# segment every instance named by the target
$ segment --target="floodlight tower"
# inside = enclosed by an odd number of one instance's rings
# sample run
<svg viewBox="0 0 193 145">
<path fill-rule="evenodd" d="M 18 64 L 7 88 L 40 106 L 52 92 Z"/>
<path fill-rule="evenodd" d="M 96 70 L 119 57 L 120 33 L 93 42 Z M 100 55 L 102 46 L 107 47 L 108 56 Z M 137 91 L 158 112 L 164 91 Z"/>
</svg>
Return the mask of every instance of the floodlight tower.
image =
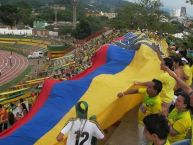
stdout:
<svg viewBox="0 0 193 145">
<path fill-rule="evenodd" d="M 57 20 L 57 15 L 59 10 L 62 11 L 60 10 L 64 11 L 65 9 L 65 7 L 64 6 L 54 5 L 50 7 L 52 8 L 51 9 L 55 10 L 54 11 L 54 17 L 55 15 L 54 20 L 55 20 L 54 24 L 57 24 L 58 18 Z"/>
<path fill-rule="evenodd" d="M 54 23 L 57 24 L 57 20 L 58 8 L 57 6 L 54 6 L 54 9 L 55 21 Z"/>
<path fill-rule="evenodd" d="M 76 12 L 78 1 L 79 0 L 71 0 L 71 1 L 73 8 L 73 28 L 76 28 L 76 18 L 77 20 Z"/>
</svg>

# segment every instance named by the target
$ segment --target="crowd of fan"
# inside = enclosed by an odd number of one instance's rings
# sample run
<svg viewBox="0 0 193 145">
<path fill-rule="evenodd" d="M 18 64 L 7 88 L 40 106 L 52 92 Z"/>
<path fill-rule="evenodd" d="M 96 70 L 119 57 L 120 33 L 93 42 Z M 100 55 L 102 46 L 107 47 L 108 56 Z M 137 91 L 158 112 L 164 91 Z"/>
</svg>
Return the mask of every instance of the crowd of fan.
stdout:
<svg viewBox="0 0 193 145">
<path fill-rule="evenodd" d="M 118 93 L 117 96 L 120 98 L 127 95 L 132 94 L 139 93 L 144 94 L 144 99 L 142 103 L 139 108 L 138 115 L 138 121 L 139 145 L 149 145 L 151 142 L 155 145 L 170 145 L 168 144 L 177 145 L 190 145 L 191 140 L 192 136 L 190 135 L 192 124 L 191 116 L 193 104 L 193 89 L 191 89 L 193 72 L 192 59 L 187 56 L 187 50 L 180 50 L 175 44 L 171 44 L 168 48 L 169 57 L 167 57 L 162 54 L 158 48 L 153 50 L 157 51 L 156 52 L 161 62 L 160 68 L 163 72 L 154 78 L 154 79 L 147 82 L 134 82 L 134 85 L 140 86 L 139 89 L 129 89 Z"/>
<path fill-rule="evenodd" d="M 168 144 L 179 145 L 190 144 L 192 136 L 190 135 L 192 124 L 191 115 L 193 104 L 193 91 L 191 87 L 192 83 L 193 69 L 192 63 L 192 59 L 187 56 L 187 50 L 180 50 L 175 44 L 171 44 L 168 48 L 168 52 L 169 56 L 165 56 L 161 53 L 159 48 L 154 48 L 161 62 L 160 68 L 163 72 L 157 76 L 152 80 L 148 82 L 134 82 L 134 85 L 141 86 L 139 89 L 129 89 L 125 91 L 117 93 L 118 98 L 131 94 L 139 93 L 144 94 L 144 99 L 139 109 L 138 114 L 138 121 L 139 145 L 147 145 L 151 144 L 158 145 L 170 145 Z M 82 64 L 82 60 L 84 60 L 86 47 L 91 50 L 87 43 L 86 45 L 88 46 L 79 48 L 78 57 L 80 53 L 83 57 L 77 61 L 80 64 Z M 150 33 L 148 37 L 155 38 L 158 42 L 162 39 L 159 34 L 155 33 Z M 109 38 L 113 41 L 113 36 Z M 63 137 L 63 132 L 60 132 L 61 133 Z"/>
<path fill-rule="evenodd" d="M 139 108 L 138 115 L 138 126 L 139 140 L 138 144 L 141 145 L 190 145 L 192 137 L 191 133 L 192 123 L 192 119 L 193 95 L 193 89 L 191 88 L 192 82 L 193 70 L 192 59 L 187 56 L 187 50 L 181 50 L 174 44 L 169 44 L 168 51 L 169 56 L 164 56 L 161 52 L 160 48 L 154 48 L 154 51 L 156 51 L 157 55 L 161 62 L 160 67 L 162 73 L 155 77 L 154 79 L 147 82 L 134 82 L 138 89 L 129 89 L 118 92 L 117 97 L 120 98 L 127 95 L 131 94 L 140 93 L 144 95 L 144 99 Z M 73 142 L 71 134 L 65 129 L 70 127 L 69 126 L 65 126 L 56 139 L 60 142 L 65 133 L 68 133 L 69 137 L 68 136 L 69 143 Z M 156 39 L 156 41 L 160 41 L 164 36 L 156 33 L 149 33 L 149 37 Z M 83 52 L 80 53 L 84 53 L 84 49 L 79 49 Z M 99 140 L 104 137 L 98 137 Z M 82 57 L 79 61 L 83 61 Z M 113 40 L 112 36 L 110 40 Z"/>
<path fill-rule="evenodd" d="M 174 44 L 172 44 L 167 48 L 169 56 L 164 56 L 160 51 L 160 49 L 153 49 L 156 51 L 157 55 L 161 62 L 160 68 L 163 72 L 154 78 L 154 79 L 147 82 L 134 82 L 134 84 L 140 87 L 137 89 L 128 89 L 117 93 L 117 97 L 121 98 L 130 94 L 140 93 L 144 95 L 144 99 L 139 108 L 138 115 L 138 121 L 139 145 L 150 145 L 148 144 L 157 145 L 179 145 L 190 144 L 192 136 L 190 134 L 192 123 L 191 114 L 193 110 L 193 90 L 191 87 L 192 83 L 193 71 L 192 59 L 187 56 L 187 50 L 181 50 Z M 83 45 L 77 44 L 75 49 L 73 53 L 74 57 L 68 62 L 76 62 L 70 66 L 66 69 L 59 69 L 60 73 L 57 72 L 57 78 L 64 78 L 68 79 L 81 72 L 91 66 L 91 57 L 97 50 L 101 46 L 106 43 L 111 41 L 115 38 L 122 35 L 120 31 L 112 31 L 114 32 L 108 35 L 103 35 L 99 38 L 93 39 Z M 10 108 L 8 113 L 1 104 L 0 107 L 1 131 L 7 128 L 11 125 L 16 121 L 23 117 L 30 110 L 25 103 L 24 104 L 22 98 L 18 104 L 19 105 L 10 104 Z M 61 142 L 62 137 L 66 132 L 65 127 L 56 139 Z M 98 133 L 101 135 L 99 138 L 103 138 L 104 137 L 102 133 Z M 14 108 L 17 108 L 18 111 L 14 112 Z M 80 120 L 77 124 L 83 123 Z M 67 126 L 68 130 L 71 127 Z M 85 124 L 87 123 L 85 120 Z"/>
<path fill-rule="evenodd" d="M 87 42 L 83 44 L 77 43 L 79 44 L 75 44 L 75 49 L 72 54 L 73 56 L 69 61 L 69 58 L 66 62 L 67 65 L 68 63 L 71 65 L 66 66 L 63 68 L 58 68 L 58 69 L 54 71 L 53 77 L 56 78 L 61 78 L 68 79 L 80 73 L 88 68 L 92 65 L 92 57 L 101 46 L 107 43 L 109 43 L 114 39 L 118 37 L 123 35 L 124 32 L 122 32 L 118 30 L 113 30 L 111 33 L 107 34 L 105 34 L 105 33 L 95 38 L 94 38 Z"/>
<path fill-rule="evenodd" d="M 75 56 L 70 59 L 72 60 L 67 60 L 66 63 L 75 62 L 63 69 L 63 68 L 56 70 L 55 73 L 54 78 L 61 79 L 63 78 L 68 79 L 72 77 L 77 74 L 81 73 L 84 70 L 91 66 L 91 57 L 97 50 L 100 46 L 121 35 L 120 31 L 114 31 L 110 34 L 106 35 L 104 34 L 97 38 L 95 38 L 86 43 L 82 44 L 75 44 L 76 48 L 73 52 L 73 56 Z M 25 99 L 25 101 L 22 99 L 18 100 L 20 101 L 10 103 L 5 105 L 0 105 L 0 132 L 4 131 L 26 115 L 30 109 L 34 101 L 33 99 L 35 98 L 32 91 L 32 97 L 31 95 L 30 99 Z M 101 38 L 102 36 L 102 40 L 101 42 Z"/>
<path fill-rule="evenodd" d="M 30 111 L 33 104 L 35 100 L 34 101 L 35 96 L 34 98 L 30 98 L 26 99 L 20 98 L 18 101 L 9 103 L 4 105 L 0 104 L 0 133 L 5 130 L 12 126 L 15 123 L 22 118 Z"/>
</svg>

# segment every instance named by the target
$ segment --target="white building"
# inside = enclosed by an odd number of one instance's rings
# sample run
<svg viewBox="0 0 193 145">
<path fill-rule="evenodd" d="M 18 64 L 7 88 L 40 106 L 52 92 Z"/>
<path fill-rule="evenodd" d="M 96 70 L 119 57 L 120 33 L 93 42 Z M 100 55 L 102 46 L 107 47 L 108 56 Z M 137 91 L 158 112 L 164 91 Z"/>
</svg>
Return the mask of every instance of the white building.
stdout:
<svg viewBox="0 0 193 145">
<path fill-rule="evenodd" d="M 164 23 L 165 22 L 169 22 L 169 20 L 166 16 L 162 15 L 161 14 L 159 21 Z"/>
<path fill-rule="evenodd" d="M 181 15 L 181 9 L 173 9 L 172 12 L 171 16 L 176 17 L 180 17 Z"/>
<path fill-rule="evenodd" d="M 115 18 L 117 15 L 117 13 L 103 13 L 101 10 L 100 15 L 103 16 L 108 17 L 110 19 Z"/>
<path fill-rule="evenodd" d="M 186 7 L 181 7 L 181 17 L 186 17 L 187 16 L 186 11 Z"/>
<path fill-rule="evenodd" d="M 180 7 L 182 8 L 174 9 L 172 11 L 171 16 L 176 17 L 186 17 L 187 16 L 186 11 L 186 7 Z"/>
</svg>

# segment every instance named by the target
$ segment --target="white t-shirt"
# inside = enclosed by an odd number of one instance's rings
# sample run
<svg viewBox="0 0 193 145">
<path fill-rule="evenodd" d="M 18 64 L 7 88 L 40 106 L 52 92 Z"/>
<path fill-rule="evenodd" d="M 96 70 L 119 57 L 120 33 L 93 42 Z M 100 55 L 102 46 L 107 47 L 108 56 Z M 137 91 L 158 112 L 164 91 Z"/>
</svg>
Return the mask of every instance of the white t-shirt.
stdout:
<svg viewBox="0 0 193 145">
<path fill-rule="evenodd" d="M 68 121 L 64 127 L 61 132 L 62 134 L 66 134 L 67 132 L 68 136 L 67 141 L 67 145 L 91 145 L 91 140 L 93 136 L 97 138 L 98 139 L 102 139 L 104 138 L 104 134 L 103 133 L 97 125 L 97 124 L 89 120 L 83 119 L 72 119 Z M 80 131 L 81 133 L 81 137 L 79 138 L 79 142 L 80 143 L 76 144 L 77 131 Z"/>
<path fill-rule="evenodd" d="M 14 117 L 16 117 L 18 112 L 20 113 L 18 107 L 16 107 L 16 108 L 12 110 L 12 112 L 14 115 Z"/>
</svg>

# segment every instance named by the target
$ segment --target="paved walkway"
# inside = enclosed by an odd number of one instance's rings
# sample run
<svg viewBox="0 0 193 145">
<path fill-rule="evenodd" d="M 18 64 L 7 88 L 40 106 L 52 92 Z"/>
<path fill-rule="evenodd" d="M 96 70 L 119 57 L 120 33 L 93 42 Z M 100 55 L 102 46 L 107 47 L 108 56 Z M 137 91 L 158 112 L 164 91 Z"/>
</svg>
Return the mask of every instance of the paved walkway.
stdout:
<svg viewBox="0 0 193 145">
<path fill-rule="evenodd" d="M 107 133 L 106 134 L 106 139 L 102 141 L 101 142 L 100 140 L 98 145 L 137 145 L 138 143 L 138 135 L 137 118 L 138 111 L 139 105 L 128 112 L 121 120 L 120 124 L 117 127 L 113 126 L 110 128 L 109 128 Z"/>
</svg>

